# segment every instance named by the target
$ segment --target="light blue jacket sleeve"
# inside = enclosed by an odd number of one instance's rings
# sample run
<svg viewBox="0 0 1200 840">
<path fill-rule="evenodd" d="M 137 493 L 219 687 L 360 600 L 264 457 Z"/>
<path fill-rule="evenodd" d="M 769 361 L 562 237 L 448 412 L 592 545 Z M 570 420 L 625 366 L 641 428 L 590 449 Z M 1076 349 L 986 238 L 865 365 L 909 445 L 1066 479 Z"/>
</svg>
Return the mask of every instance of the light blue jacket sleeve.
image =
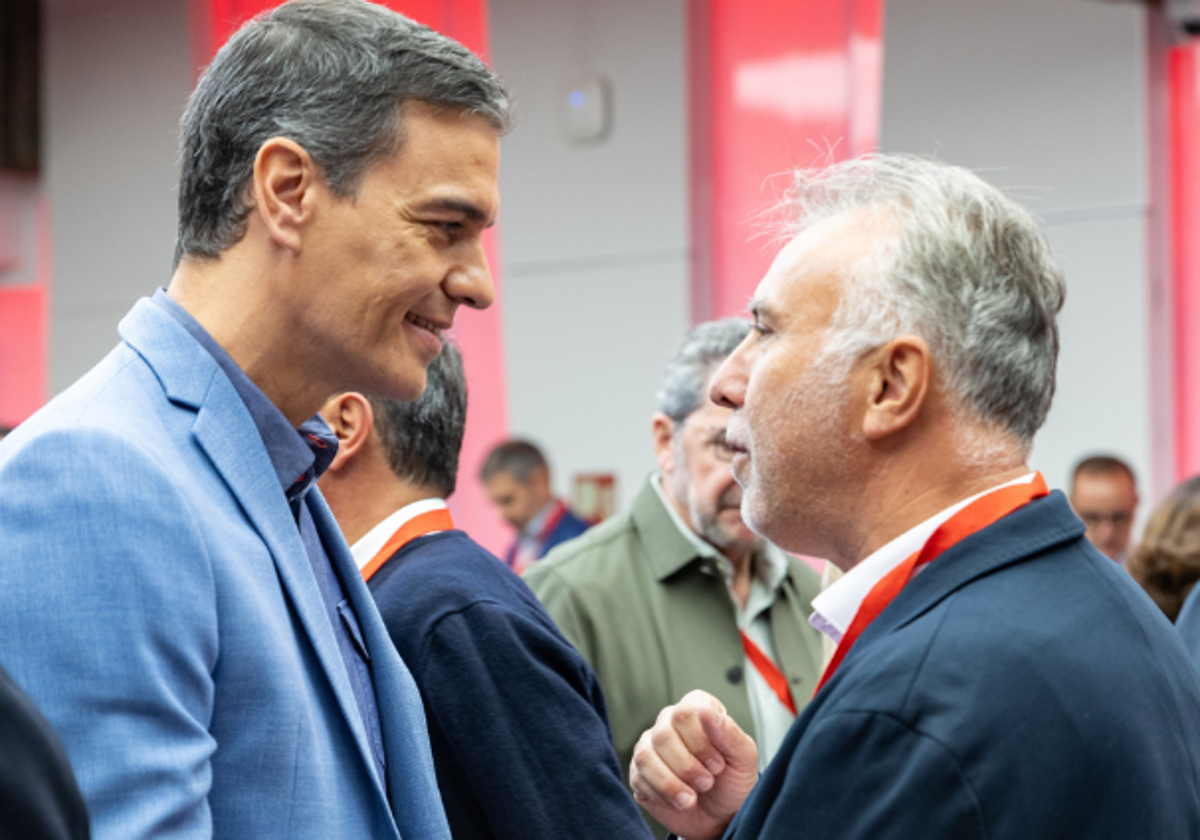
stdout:
<svg viewBox="0 0 1200 840">
<path fill-rule="evenodd" d="M 151 447 L 112 430 L 73 426 L 14 441 L 0 453 L 0 561 L 4 570 L 0 595 L 0 661 L 31 696 L 61 736 L 88 803 L 96 840 L 136 840 L 144 837 L 211 838 L 212 820 L 207 800 L 215 742 L 209 734 L 219 647 L 214 579 L 202 535 L 185 498 Z"/>
</svg>

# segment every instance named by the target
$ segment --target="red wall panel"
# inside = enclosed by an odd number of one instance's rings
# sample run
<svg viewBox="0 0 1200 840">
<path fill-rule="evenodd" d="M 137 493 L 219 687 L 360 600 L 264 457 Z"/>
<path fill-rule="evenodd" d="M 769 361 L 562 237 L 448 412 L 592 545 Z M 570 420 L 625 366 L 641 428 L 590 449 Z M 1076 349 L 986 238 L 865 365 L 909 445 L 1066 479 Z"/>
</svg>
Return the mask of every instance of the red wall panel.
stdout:
<svg viewBox="0 0 1200 840">
<path fill-rule="evenodd" d="M 1174 326 L 1176 480 L 1200 473 L 1200 46 L 1192 43 L 1172 48 L 1168 53 L 1169 127 L 1171 182 L 1171 229 L 1172 239 Z"/>
<path fill-rule="evenodd" d="M 747 300 L 772 260 L 774 249 L 758 234 L 757 216 L 787 187 L 787 173 L 794 168 L 840 159 L 874 149 L 878 142 L 882 72 L 882 32 L 883 0 L 816 0 L 800 3 L 789 0 L 698 0 L 689 4 L 689 59 L 691 122 L 692 239 L 695 253 L 692 314 L 694 320 L 744 313 Z"/>
</svg>

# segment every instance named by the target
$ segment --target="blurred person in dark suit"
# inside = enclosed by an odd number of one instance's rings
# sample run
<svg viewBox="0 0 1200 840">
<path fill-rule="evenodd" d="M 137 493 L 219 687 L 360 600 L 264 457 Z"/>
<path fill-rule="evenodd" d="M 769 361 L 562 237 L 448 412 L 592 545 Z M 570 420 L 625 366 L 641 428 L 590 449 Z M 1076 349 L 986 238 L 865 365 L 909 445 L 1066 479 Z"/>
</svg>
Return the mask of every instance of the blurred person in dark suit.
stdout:
<svg viewBox="0 0 1200 840">
<path fill-rule="evenodd" d="M 490 499 L 510 526 L 517 530 L 517 535 L 504 556 L 505 563 L 520 574 L 558 545 L 582 534 L 589 526 L 552 493 L 549 464 L 540 449 L 529 441 L 515 440 L 499 444 L 490 451 L 480 470 L 480 478 Z"/>
<path fill-rule="evenodd" d="M 495 838 L 635 838 L 647 835 L 611 746 L 602 692 L 589 666 L 565 639 L 519 577 L 454 525 L 445 501 L 454 493 L 467 409 L 466 385 L 459 351 L 448 342 L 428 369 L 426 391 L 417 402 L 398 402 L 346 392 L 328 401 L 322 413 L 339 438 L 339 451 L 320 483 L 397 647 L 411 671 L 423 698 L 441 795 L 455 840 Z"/>
</svg>

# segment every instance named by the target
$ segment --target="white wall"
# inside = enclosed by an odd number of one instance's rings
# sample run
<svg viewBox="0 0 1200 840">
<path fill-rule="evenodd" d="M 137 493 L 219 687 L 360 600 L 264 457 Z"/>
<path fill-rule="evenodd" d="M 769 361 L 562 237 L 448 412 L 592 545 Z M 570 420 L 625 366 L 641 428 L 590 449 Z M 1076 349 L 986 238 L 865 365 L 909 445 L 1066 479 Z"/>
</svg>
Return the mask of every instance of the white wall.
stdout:
<svg viewBox="0 0 1200 840">
<path fill-rule="evenodd" d="M 45 0 L 44 151 L 46 192 L 51 206 L 53 282 L 50 334 L 51 393 L 59 392 L 92 366 L 118 342 L 117 323 L 136 299 L 169 282 L 175 238 L 178 122 L 192 83 L 185 0 Z"/>
<path fill-rule="evenodd" d="M 1066 486 L 1072 464 L 1083 455 L 1102 449 L 1128 458 L 1146 486 L 1162 477 L 1149 475 L 1153 452 L 1150 379 L 1150 325 L 1146 233 L 1149 202 L 1147 147 L 1146 14 L 1134 6 L 1083 1 L 1009 0 L 892 0 L 886 14 L 882 143 L 885 150 L 927 153 L 980 171 L 990 182 L 1009 189 L 1044 219 L 1052 244 L 1067 270 L 1068 299 L 1062 316 L 1058 392 L 1048 423 L 1037 438 L 1033 460 L 1052 486 Z"/>
<path fill-rule="evenodd" d="M 501 166 L 502 292 L 512 432 L 543 444 L 553 464 L 557 490 L 568 493 L 573 473 L 599 471 L 617 474 L 618 506 L 625 506 L 653 467 L 649 422 L 662 369 L 688 329 L 687 162 L 684 0 L 491 0 L 493 62 L 514 93 L 518 111 L 518 127 L 503 141 Z M 606 74 L 613 85 L 614 123 L 608 139 L 587 145 L 572 144 L 562 131 L 559 111 L 573 77 L 586 70 Z"/>
</svg>

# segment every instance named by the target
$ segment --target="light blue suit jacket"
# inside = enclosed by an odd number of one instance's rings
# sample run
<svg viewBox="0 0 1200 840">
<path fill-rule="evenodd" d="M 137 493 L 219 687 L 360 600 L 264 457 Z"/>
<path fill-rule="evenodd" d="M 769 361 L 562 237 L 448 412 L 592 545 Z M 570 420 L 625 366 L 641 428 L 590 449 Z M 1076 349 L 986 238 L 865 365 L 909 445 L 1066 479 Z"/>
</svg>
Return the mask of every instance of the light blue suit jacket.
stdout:
<svg viewBox="0 0 1200 840">
<path fill-rule="evenodd" d="M 381 786 L 342 657 L 301 539 L 258 431 L 237 393 L 211 356 L 168 314 L 143 299 L 119 325 L 124 344 L 0 444 L 0 660 L 58 730 L 87 799 L 97 840 L 134 840 L 145 837 L 328 838 L 450 838 L 436 785 L 420 695 L 391 641 L 337 526 L 318 491 L 310 491 L 308 504 L 361 625 L 361 635 L 370 654 L 388 766 L 387 791 Z"/>
</svg>

